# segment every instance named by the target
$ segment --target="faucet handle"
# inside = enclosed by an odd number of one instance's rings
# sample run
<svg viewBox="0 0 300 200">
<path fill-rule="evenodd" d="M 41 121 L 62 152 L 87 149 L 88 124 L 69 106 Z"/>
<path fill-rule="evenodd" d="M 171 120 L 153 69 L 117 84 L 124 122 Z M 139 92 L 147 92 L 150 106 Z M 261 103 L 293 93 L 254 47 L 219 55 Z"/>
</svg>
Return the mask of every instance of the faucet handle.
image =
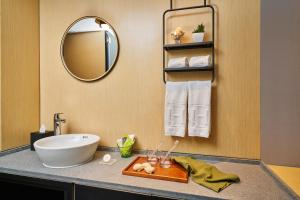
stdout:
<svg viewBox="0 0 300 200">
<path fill-rule="evenodd" d="M 66 121 L 65 119 L 61 119 L 60 116 L 60 115 L 64 113 L 55 113 L 54 116 L 54 135 L 60 135 L 61 133 L 61 123 L 65 123 Z"/>
<path fill-rule="evenodd" d="M 60 119 L 60 115 L 65 113 L 55 113 L 54 115 L 54 119 Z"/>
</svg>

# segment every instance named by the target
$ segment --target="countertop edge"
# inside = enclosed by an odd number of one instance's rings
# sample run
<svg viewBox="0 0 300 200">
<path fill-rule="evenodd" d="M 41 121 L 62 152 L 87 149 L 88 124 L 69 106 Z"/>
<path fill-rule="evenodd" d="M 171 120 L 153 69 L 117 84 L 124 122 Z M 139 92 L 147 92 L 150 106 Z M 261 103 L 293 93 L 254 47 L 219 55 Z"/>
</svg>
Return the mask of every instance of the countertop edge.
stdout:
<svg viewBox="0 0 300 200">
<path fill-rule="evenodd" d="M 212 197 L 196 195 L 189 194 L 183 193 L 166 191 L 162 190 L 152 189 L 140 187 L 124 185 L 120 184 L 104 182 L 100 181 L 95 181 L 83 179 L 73 178 L 62 176 L 53 175 L 49 175 L 42 173 L 30 172 L 11 169 L 4 168 L 0 168 L 0 173 L 4 173 L 7 174 L 20 176 L 40 179 L 44 179 L 61 182 L 68 183 L 72 183 L 76 185 L 80 185 L 99 188 L 127 192 L 131 193 L 142 194 L 150 196 L 163 197 L 173 199 L 201 200 L 205 200 L 222 199 L 220 198 Z"/>
</svg>

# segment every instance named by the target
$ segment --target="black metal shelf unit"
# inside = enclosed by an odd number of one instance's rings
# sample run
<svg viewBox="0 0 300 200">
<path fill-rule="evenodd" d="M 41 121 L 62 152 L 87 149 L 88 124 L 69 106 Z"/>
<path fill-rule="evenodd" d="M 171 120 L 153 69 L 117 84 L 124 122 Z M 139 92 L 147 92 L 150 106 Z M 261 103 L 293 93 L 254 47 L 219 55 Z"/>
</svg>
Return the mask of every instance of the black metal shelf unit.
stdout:
<svg viewBox="0 0 300 200">
<path fill-rule="evenodd" d="M 207 65 L 209 66 L 196 67 L 192 67 L 176 68 L 164 68 L 164 72 L 182 72 L 197 71 L 213 71 L 214 69 L 215 68 L 211 65 Z"/>
<path fill-rule="evenodd" d="M 211 71 L 212 73 L 212 82 L 214 81 L 215 77 L 215 44 L 214 46 L 215 29 L 214 24 L 215 12 L 214 8 L 210 5 L 206 5 L 206 0 L 204 0 L 204 5 L 200 6 L 196 6 L 179 8 L 173 9 L 172 0 L 170 0 L 170 9 L 166 10 L 163 14 L 163 80 L 165 84 L 166 82 L 166 78 L 165 73 L 172 72 L 183 72 L 204 71 Z M 167 13 L 176 11 L 185 10 L 197 9 L 201 9 L 202 8 L 207 8 L 211 9 L 212 19 L 212 39 L 211 41 L 201 42 L 192 43 L 174 44 L 165 44 L 165 17 Z M 178 50 L 191 49 L 200 49 L 203 48 L 211 48 L 212 52 L 211 54 L 212 58 L 212 62 L 211 65 L 202 67 L 194 67 L 174 68 L 166 68 L 165 65 L 165 57 L 166 51 Z"/>
<path fill-rule="evenodd" d="M 168 51 L 171 50 L 178 50 L 189 49 L 206 48 L 212 48 L 214 45 L 215 44 L 211 41 L 208 41 L 204 42 L 199 42 L 191 43 L 175 44 L 165 44 L 164 46 L 164 50 Z"/>
</svg>

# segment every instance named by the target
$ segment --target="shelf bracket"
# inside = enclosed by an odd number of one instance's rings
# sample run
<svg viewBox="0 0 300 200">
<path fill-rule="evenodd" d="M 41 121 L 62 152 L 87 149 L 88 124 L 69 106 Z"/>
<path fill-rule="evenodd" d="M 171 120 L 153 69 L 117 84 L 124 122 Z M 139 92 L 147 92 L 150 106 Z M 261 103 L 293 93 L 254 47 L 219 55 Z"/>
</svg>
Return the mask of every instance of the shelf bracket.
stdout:
<svg viewBox="0 0 300 200">
<path fill-rule="evenodd" d="M 170 8 L 172 11 L 173 7 L 173 0 L 170 0 Z M 207 0 L 204 0 L 204 6 L 207 6 Z"/>
</svg>

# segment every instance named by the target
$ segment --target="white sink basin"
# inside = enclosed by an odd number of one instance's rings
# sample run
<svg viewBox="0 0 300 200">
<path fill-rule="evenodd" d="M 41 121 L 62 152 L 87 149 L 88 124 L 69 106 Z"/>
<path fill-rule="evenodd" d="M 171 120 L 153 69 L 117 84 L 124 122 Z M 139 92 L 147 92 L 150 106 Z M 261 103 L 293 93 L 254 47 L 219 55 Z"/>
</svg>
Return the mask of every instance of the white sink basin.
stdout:
<svg viewBox="0 0 300 200">
<path fill-rule="evenodd" d="M 100 137 L 95 135 L 89 134 L 67 134 L 65 135 L 53 136 L 41 139 L 35 142 L 34 145 L 36 151 L 44 166 L 51 168 L 65 168 L 72 167 L 84 164 L 92 160 L 96 151 Z"/>
</svg>

